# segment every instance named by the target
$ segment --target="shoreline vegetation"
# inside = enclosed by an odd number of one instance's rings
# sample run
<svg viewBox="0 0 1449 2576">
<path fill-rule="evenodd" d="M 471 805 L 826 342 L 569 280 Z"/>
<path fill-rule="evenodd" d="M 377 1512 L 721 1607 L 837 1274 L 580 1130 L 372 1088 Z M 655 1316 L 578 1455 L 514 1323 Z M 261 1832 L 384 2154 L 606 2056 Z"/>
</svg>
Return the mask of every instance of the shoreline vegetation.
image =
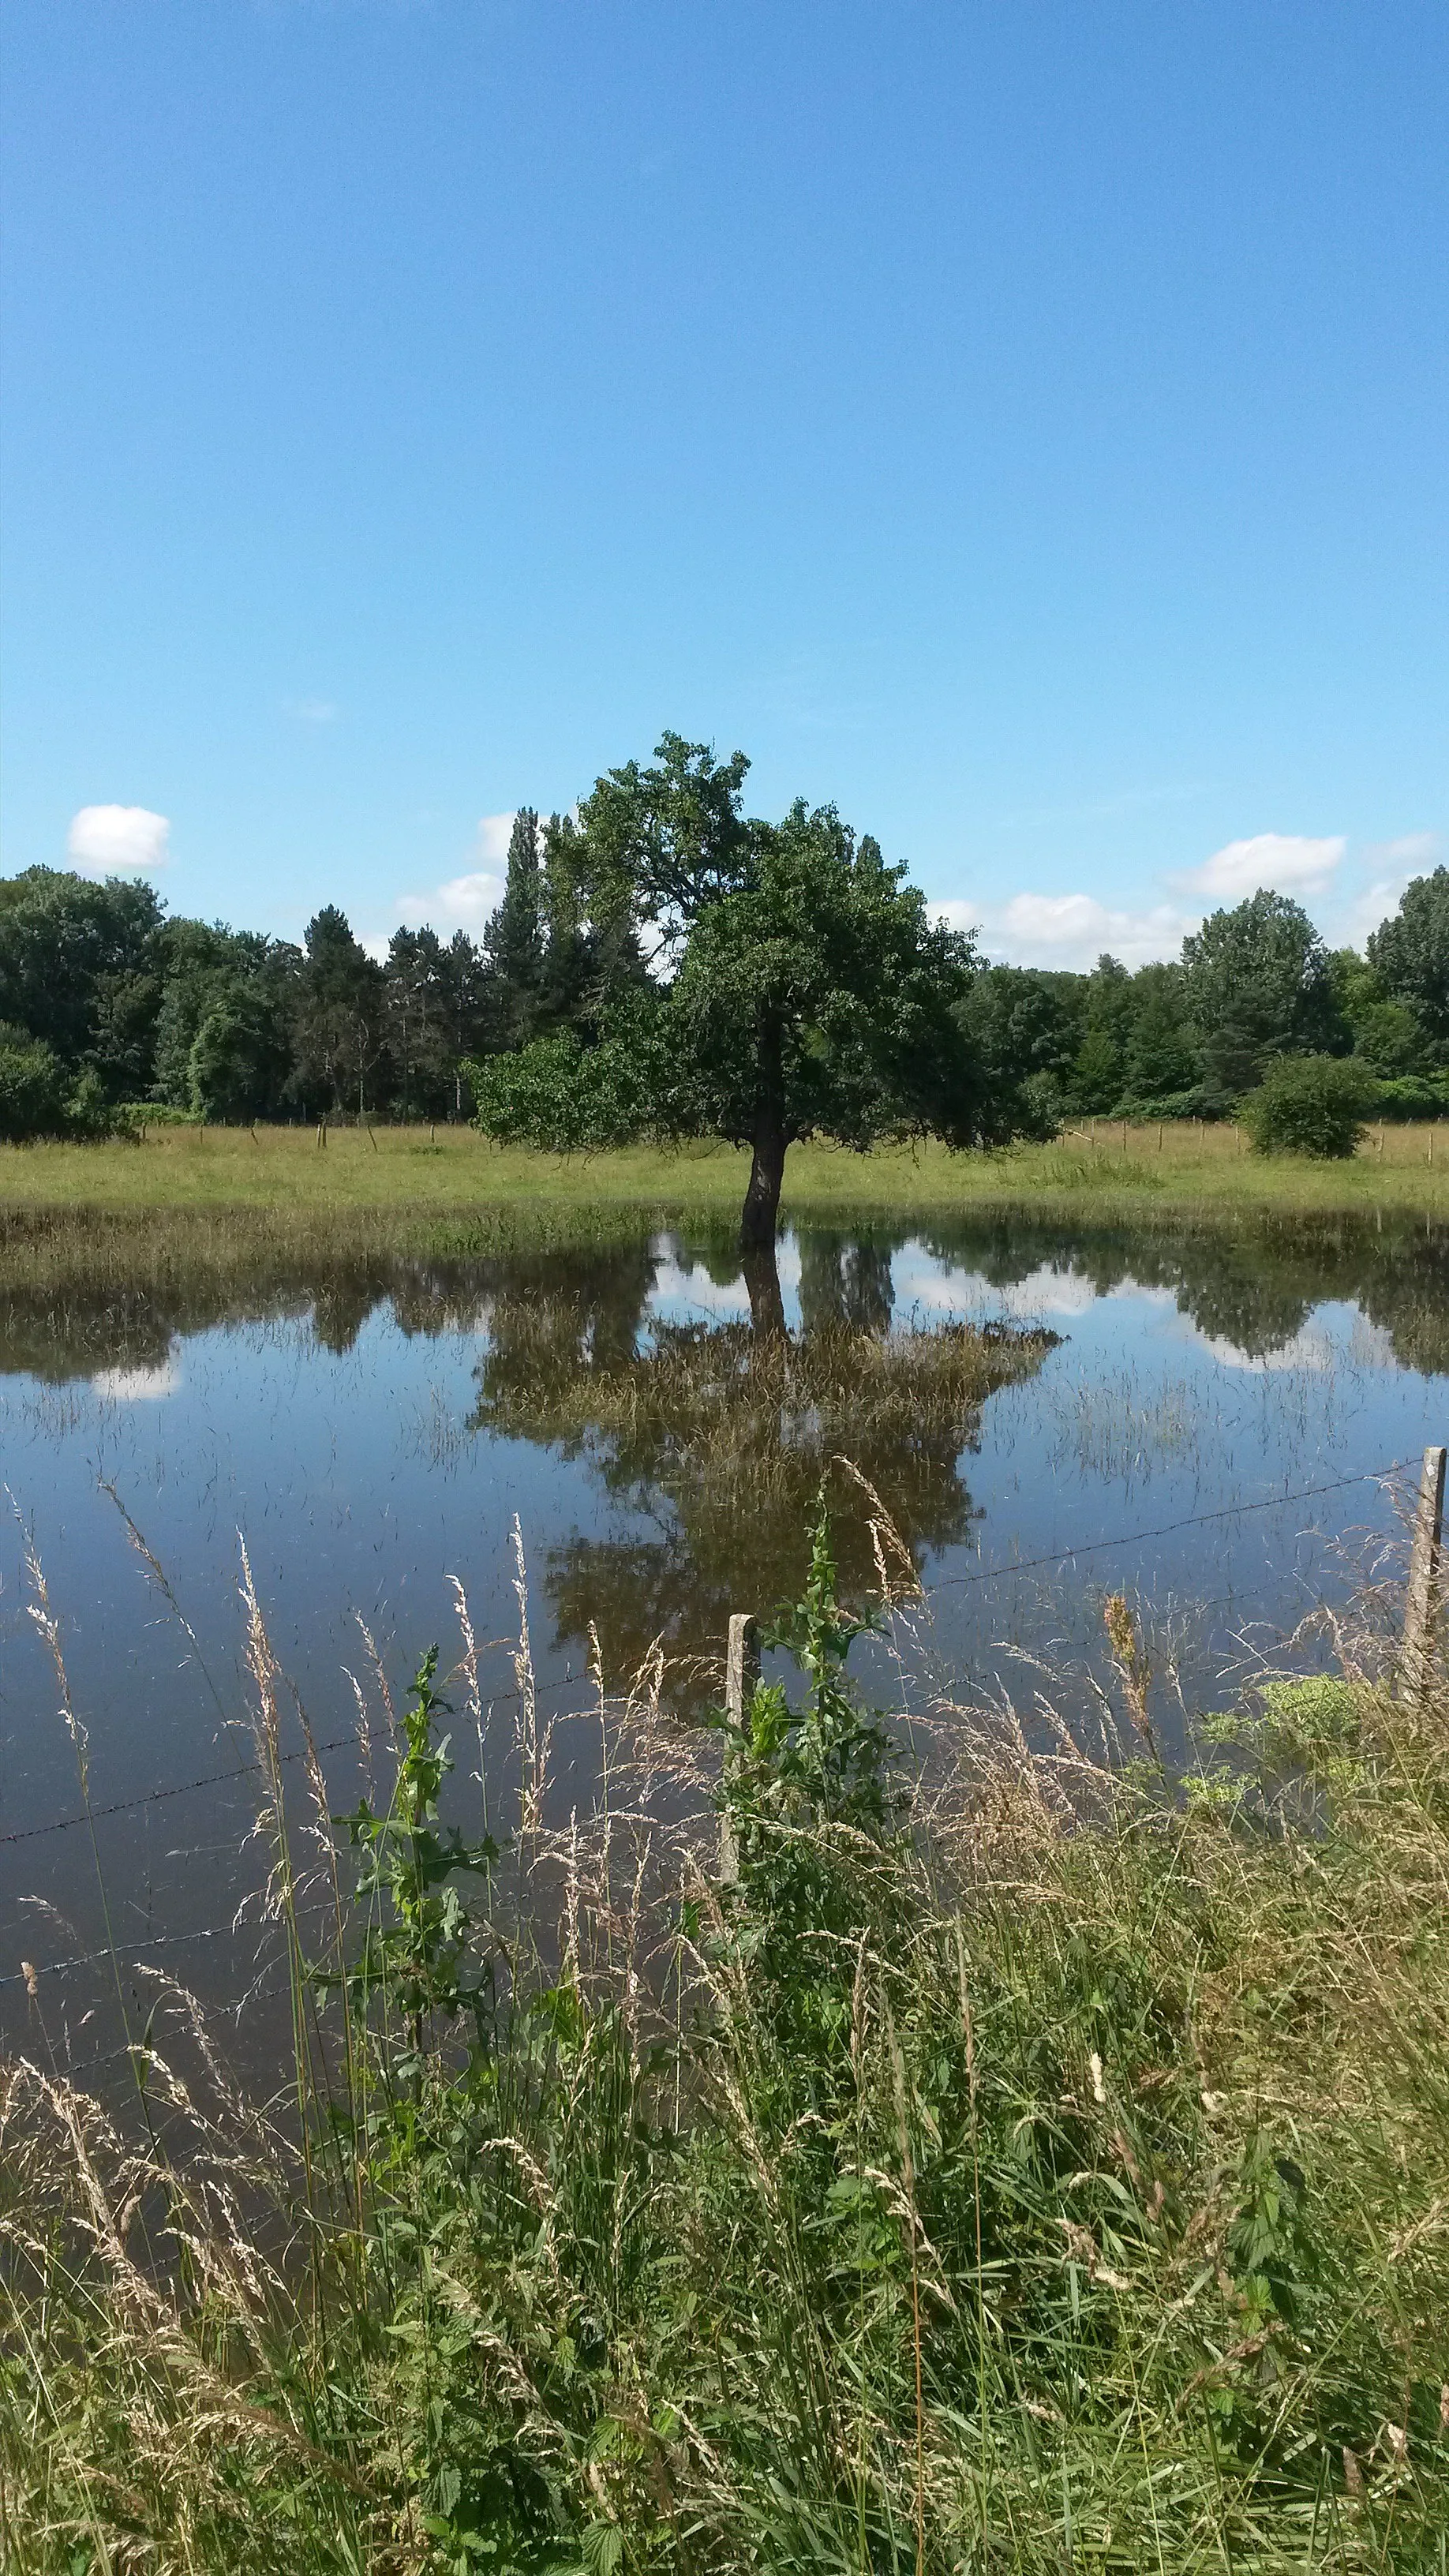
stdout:
<svg viewBox="0 0 1449 2576">
<path fill-rule="evenodd" d="M 564 1154 L 494 1144 L 471 1127 L 329 1122 L 324 1147 L 311 1127 L 170 1124 L 143 1126 L 135 1140 L 0 1146 L 0 1227 L 10 1243 L 62 1223 L 128 1222 L 142 1216 L 226 1221 L 248 1215 L 283 1233 L 295 1222 L 320 1235 L 383 1220 L 420 1249 L 454 1229 L 476 1230 L 480 1245 L 585 1239 L 653 1217 L 736 1220 L 750 1150 L 709 1141 Z M 1243 1131 L 1229 1124 L 1100 1120 L 1076 1123 L 1052 1141 L 954 1151 L 933 1141 L 863 1150 L 817 1142 L 793 1147 L 781 1201 L 782 1223 L 1005 1209 L 1129 1209 L 1143 1219 L 1434 1213 L 1449 1202 L 1449 1134 L 1436 1123 L 1371 1126 L 1354 1156 L 1333 1160 L 1251 1154 Z"/>
<path fill-rule="evenodd" d="M 406 1695 L 375 1674 L 359 1716 L 378 1786 L 353 1817 L 330 1814 L 247 1578 L 243 1610 L 270 1877 L 267 1934 L 291 1999 L 296 2063 L 270 2102 L 245 2096 L 201 2007 L 170 1977 L 147 1984 L 132 2093 L 101 2104 L 73 2085 L 34 1977 L 31 2045 L 0 2065 L 0 2548 L 14 2575 L 467 2576 L 486 2567 L 560 2576 L 767 2576 L 1249 2570 L 1260 2576 L 1440 2569 L 1449 2513 L 1449 2034 L 1449 1685 L 1441 1665 L 1395 1682 L 1400 1599 L 1383 1589 L 1336 1629 L 1337 1669 L 1309 1677 L 1263 1672 L 1175 1755 L 1170 1676 L 1154 1677 L 1127 1599 L 1108 1600 L 1102 1729 L 1091 1743 L 1053 1714 L 1049 1674 L 1032 1715 L 944 1694 L 913 1738 L 855 1702 L 828 1525 L 815 1516 L 804 1594 L 775 1631 L 800 1670 L 796 1692 L 761 1684 L 708 1728 L 672 1722 L 647 1677 L 595 1712 L 604 1758 L 595 1800 L 558 1824 L 522 1630 L 506 1792 L 465 1832 L 467 1747 L 490 1722 L 465 1600 L 452 1671 L 430 1649 Z"/>
<path fill-rule="evenodd" d="M 334 1308 L 341 1319 L 390 1294 L 419 1316 L 465 1309 L 489 1263 L 536 1258 L 548 1264 L 616 1254 L 671 1233 L 722 1276 L 737 1277 L 738 1205 L 750 1153 L 711 1143 L 566 1156 L 494 1145 L 471 1128 L 333 1127 L 323 1147 L 311 1130 L 160 1125 L 138 1142 L 0 1147 L 0 1342 L 45 1376 L 164 1350 L 169 1332 L 243 1313 Z M 1420 1347 L 1434 1300 L 1424 1272 L 1449 1203 L 1449 1141 L 1427 1126 L 1375 1129 L 1352 1160 L 1251 1156 L 1223 1126 L 1124 1129 L 1099 1122 L 1046 1144 L 954 1153 L 936 1144 L 857 1151 L 817 1144 L 793 1148 L 781 1213 L 784 1225 L 865 1241 L 910 1233 L 1006 1279 L 1025 1275 L 1012 1246 L 1029 1247 L 1028 1269 L 1085 1254 L 1112 1279 L 1130 1275 L 1134 1258 L 1197 1304 L 1192 1281 L 1206 1262 L 1226 1260 L 1235 1276 L 1254 1267 L 1294 1305 L 1366 1288 L 1369 1304 Z M 757 1325 L 781 1322 L 777 1276 L 765 1300 L 751 1287 Z M 1260 1304 L 1246 1275 L 1238 1293 L 1246 1314 Z"/>
</svg>

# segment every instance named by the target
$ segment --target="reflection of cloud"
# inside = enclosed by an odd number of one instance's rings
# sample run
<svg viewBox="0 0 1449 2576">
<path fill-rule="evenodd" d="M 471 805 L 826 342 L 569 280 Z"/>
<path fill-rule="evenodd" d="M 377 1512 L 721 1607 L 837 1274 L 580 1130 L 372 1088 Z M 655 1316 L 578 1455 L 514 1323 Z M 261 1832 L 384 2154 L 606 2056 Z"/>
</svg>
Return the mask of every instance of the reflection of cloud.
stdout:
<svg viewBox="0 0 1449 2576">
<path fill-rule="evenodd" d="M 178 1352 L 173 1349 L 164 1361 L 131 1368 L 120 1367 L 97 1372 L 90 1381 L 93 1393 L 102 1398 L 120 1402 L 159 1400 L 179 1391 L 183 1381 Z"/>
<path fill-rule="evenodd" d="M 67 854 L 77 866 L 103 873 L 123 868 L 152 869 L 168 864 L 169 819 L 142 807 L 105 804 L 80 808 L 69 825 Z"/>
<path fill-rule="evenodd" d="M 1206 1352 L 1226 1368 L 1265 1376 L 1295 1371 L 1322 1376 L 1341 1366 L 1398 1368 L 1391 1334 L 1352 1306 L 1346 1309 L 1329 1305 L 1314 1312 L 1293 1336 L 1269 1351 L 1251 1353 L 1224 1336 L 1202 1332 L 1186 1315 L 1181 1318 L 1181 1336 Z"/>
<path fill-rule="evenodd" d="M 1232 904 L 1265 888 L 1295 895 L 1321 892 L 1329 884 L 1344 855 L 1346 841 L 1342 835 L 1321 838 L 1265 833 L 1228 843 L 1197 868 L 1178 880 L 1184 887 Z"/>
<path fill-rule="evenodd" d="M 650 1314 L 673 1321 L 704 1315 L 717 1320 L 748 1318 L 750 1311 L 748 1294 L 742 1278 L 724 1287 L 712 1279 L 702 1264 L 684 1268 L 669 1257 L 660 1261 L 649 1303 Z"/>
</svg>

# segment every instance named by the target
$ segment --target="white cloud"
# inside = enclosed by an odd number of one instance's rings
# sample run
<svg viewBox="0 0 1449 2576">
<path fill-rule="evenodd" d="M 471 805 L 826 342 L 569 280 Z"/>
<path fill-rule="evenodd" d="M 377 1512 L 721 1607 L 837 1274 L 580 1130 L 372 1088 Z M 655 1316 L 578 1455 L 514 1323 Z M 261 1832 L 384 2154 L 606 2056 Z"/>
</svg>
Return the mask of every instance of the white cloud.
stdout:
<svg viewBox="0 0 1449 2576">
<path fill-rule="evenodd" d="M 312 726 L 325 726 L 338 721 L 341 710 L 335 702 L 321 697 L 305 697 L 286 702 L 286 712 L 297 721 Z"/>
<path fill-rule="evenodd" d="M 515 815 L 511 812 L 481 816 L 476 829 L 476 856 L 482 864 L 431 889 L 404 893 L 395 898 L 400 920 L 411 927 L 426 923 L 440 930 L 462 927 L 476 937 L 499 904 L 504 890 L 504 870 Z"/>
<path fill-rule="evenodd" d="M 1404 883 L 1413 875 L 1433 868 L 1439 861 L 1441 854 L 1440 836 L 1432 831 L 1423 831 L 1398 837 L 1382 843 L 1366 845 L 1362 855 L 1368 863 L 1397 872 Z"/>
<path fill-rule="evenodd" d="M 1368 936 L 1396 911 L 1405 889 L 1412 879 L 1432 871 L 1442 856 L 1440 837 L 1428 831 L 1364 847 L 1361 861 L 1375 871 L 1369 882 L 1353 891 L 1345 887 L 1324 926 L 1331 944 L 1349 944 L 1362 951 Z"/>
<path fill-rule="evenodd" d="M 485 863 L 501 863 L 506 861 L 515 816 L 513 812 L 482 816 L 477 827 L 477 855 Z"/>
<path fill-rule="evenodd" d="M 77 866 L 105 873 L 120 869 L 154 869 L 168 864 L 169 819 L 142 807 L 105 804 L 80 808 L 70 824 L 67 843 L 68 856 Z"/>
<path fill-rule="evenodd" d="M 1139 913 L 1116 909 L 1083 892 L 1054 895 L 1023 892 L 999 906 L 952 902 L 937 907 L 938 917 L 956 929 L 976 928 L 986 953 L 995 960 L 1049 968 L 1088 969 L 1105 950 L 1131 967 L 1177 954 L 1184 934 L 1197 920 L 1166 903 Z"/>
<path fill-rule="evenodd" d="M 409 926 L 428 924 L 441 931 L 463 928 L 473 935 L 481 931 L 501 899 L 505 882 L 499 874 L 478 870 L 455 877 L 430 890 L 407 892 L 396 897 L 396 910 L 401 921 Z"/>
<path fill-rule="evenodd" d="M 1294 895 L 1322 892 L 1330 883 L 1343 858 L 1346 846 L 1345 836 L 1314 837 L 1265 833 L 1228 843 L 1197 868 L 1176 881 L 1183 887 L 1232 905 L 1264 888 Z"/>
</svg>

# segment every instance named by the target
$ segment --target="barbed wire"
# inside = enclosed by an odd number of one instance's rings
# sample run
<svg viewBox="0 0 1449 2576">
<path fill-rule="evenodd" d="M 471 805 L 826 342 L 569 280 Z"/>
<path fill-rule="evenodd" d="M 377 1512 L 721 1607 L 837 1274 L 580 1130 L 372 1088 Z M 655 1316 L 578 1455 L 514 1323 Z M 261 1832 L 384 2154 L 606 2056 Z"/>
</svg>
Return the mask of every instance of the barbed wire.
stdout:
<svg viewBox="0 0 1449 2576">
<path fill-rule="evenodd" d="M 188 1933 L 155 1935 L 139 1941 L 107 1945 L 57 1961 L 36 1964 L 28 1962 L 17 1972 L 0 1975 L 0 1989 L 24 1983 L 28 1987 L 34 1979 L 55 1975 L 100 1962 L 136 1957 L 155 1949 L 179 1947 L 224 1937 L 235 1937 L 238 1927 L 234 1918 L 224 1924 Z"/>
<path fill-rule="evenodd" d="M 260 1777 L 262 1765 L 247 1763 L 94 1807 L 38 1825 L 0 1833 L 0 1848 L 89 1825 L 217 1785 Z M 345 1735 L 332 1738 L 309 1748 L 318 1756 L 344 1749 L 360 1750 L 356 1728 Z M 571 1676 L 560 1682 L 541 1685 L 535 1692 L 535 1699 L 551 1698 L 578 1688 L 578 1681 Z M 512 1704 L 522 1696 L 516 1691 L 490 1693 L 485 1704 L 490 1708 Z M 290 1766 L 308 1760 L 308 1748 L 303 1747 L 278 1755 L 280 1764 Z"/>
<path fill-rule="evenodd" d="M 933 1592 L 972 1586 L 1071 1561 L 1077 1557 L 1147 1542 L 1197 1526 L 1271 1510 L 1361 1484 L 1380 1483 L 1403 1471 L 1408 1461 L 1396 1460 L 1386 1466 L 1285 1493 L 1223 1507 L 1208 1512 L 1184 1516 L 1154 1527 L 1073 1544 L 1045 1555 L 1011 1561 L 973 1573 L 943 1578 L 929 1588 Z"/>
<path fill-rule="evenodd" d="M 1394 1460 L 1388 1465 L 1280 1494 L 1181 1517 L 1150 1528 L 1072 1544 L 1048 1554 L 1011 1561 L 971 1573 L 945 1577 L 928 1585 L 929 1594 L 976 1586 L 1067 1563 L 1078 1557 L 1147 1542 L 1190 1528 L 1279 1508 L 1362 1484 L 1381 1483 L 1404 1470 L 1406 1460 Z M 41 1824 L 0 1833 L 0 1849 L 107 1820 L 211 1787 L 259 1777 L 261 1765 L 247 1763 L 85 1810 Z M 358 1747 L 356 1730 L 311 1747 L 317 1756 Z M 535 1698 L 553 1698 L 580 1687 L 576 1677 L 537 1687 Z M 488 1694 L 488 1708 L 513 1704 L 522 1694 L 515 1690 Z M 293 1765 L 308 1758 L 307 1747 L 280 1755 L 282 1764 Z M 1221 1601 L 1256 1596 L 1228 1594 L 1205 1608 L 1221 1606 Z"/>
</svg>

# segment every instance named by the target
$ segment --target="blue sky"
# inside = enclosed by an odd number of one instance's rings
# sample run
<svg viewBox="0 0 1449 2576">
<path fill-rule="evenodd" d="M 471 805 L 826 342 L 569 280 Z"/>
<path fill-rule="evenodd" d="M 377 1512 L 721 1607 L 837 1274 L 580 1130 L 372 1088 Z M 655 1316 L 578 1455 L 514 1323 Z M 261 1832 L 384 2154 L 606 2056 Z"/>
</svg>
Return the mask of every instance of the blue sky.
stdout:
<svg viewBox="0 0 1449 2576">
<path fill-rule="evenodd" d="M 401 917 L 481 924 L 513 807 L 563 805 L 667 726 L 752 753 L 752 809 L 830 798 L 997 952 L 1063 964 L 1173 952 L 1185 921 L 1264 880 L 1301 894 L 1332 936 L 1358 935 L 1449 840 L 1446 682 L 1449 11 L 1399 0 L 1143 0 L 839 0 L 7 0 L 0 32 L 4 383 L 0 383 L 0 861 L 150 868 L 172 906 L 291 936 L 329 899 L 374 938 Z"/>
</svg>

